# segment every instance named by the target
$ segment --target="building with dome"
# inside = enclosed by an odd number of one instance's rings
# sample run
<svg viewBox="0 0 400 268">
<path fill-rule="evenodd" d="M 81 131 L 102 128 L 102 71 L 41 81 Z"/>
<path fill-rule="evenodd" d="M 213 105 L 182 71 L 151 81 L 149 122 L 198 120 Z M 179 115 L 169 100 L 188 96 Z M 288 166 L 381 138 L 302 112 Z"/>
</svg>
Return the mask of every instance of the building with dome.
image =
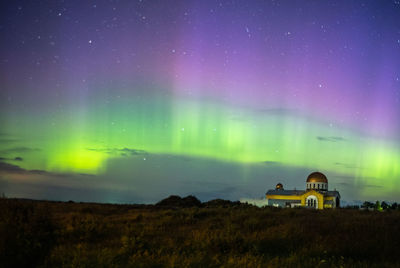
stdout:
<svg viewBox="0 0 400 268">
<path fill-rule="evenodd" d="M 340 195 L 338 191 L 328 191 L 328 180 L 324 174 L 320 172 L 313 172 L 307 177 L 306 184 L 306 190 L 285 190 L 282 184 L 278 183 L 275 188 L 267 191 L 266 196 L 268 203 L 268 205 L 278 207 L 305 207 L 319 209 L 332 208 L 336 208 L 340 206 Z"/>
</svg>

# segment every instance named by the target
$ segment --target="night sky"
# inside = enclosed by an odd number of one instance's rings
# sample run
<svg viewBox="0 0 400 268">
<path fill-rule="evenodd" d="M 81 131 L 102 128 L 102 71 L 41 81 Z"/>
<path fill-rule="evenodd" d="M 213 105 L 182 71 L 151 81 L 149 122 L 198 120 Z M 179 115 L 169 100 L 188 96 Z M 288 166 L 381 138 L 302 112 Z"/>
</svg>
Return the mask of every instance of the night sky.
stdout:
<svg viewBox="0 0 400 268">
<path fill-rule="evenodd" d="M 286 189 L 305 189 L 306 175 L 317 170 L 327 174 L 330 190 L 336 188 L 347 202 L 358 200 L 378 200 L 399 201 L 400 191 L 400 1 L 383 0 L 367 1 L 248 1 L 177 1 L 18 1 L 4 0 L 0 4 L 0 191 L 9 197 L 104 202 L 155 202 L 172 194 L 184 195 L 193 194 L 203 201 L 215 198 L 237 200 L 243 198 L 263 198 L 266 191 L 281 181 Z"/>
</svg>

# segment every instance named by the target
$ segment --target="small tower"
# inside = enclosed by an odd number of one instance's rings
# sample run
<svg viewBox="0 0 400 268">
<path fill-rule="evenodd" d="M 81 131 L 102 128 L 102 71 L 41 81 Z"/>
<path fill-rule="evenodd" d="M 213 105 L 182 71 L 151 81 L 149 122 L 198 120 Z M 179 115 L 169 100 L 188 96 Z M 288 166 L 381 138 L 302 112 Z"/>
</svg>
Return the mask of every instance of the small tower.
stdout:
<svg viewBox="0 0 400 268">
<path fill-rule="evenodd" d="M 275 189 L 278 190 L 284 190 L 283 185 L 280 183 L 277 184 Z"/>
</svg>

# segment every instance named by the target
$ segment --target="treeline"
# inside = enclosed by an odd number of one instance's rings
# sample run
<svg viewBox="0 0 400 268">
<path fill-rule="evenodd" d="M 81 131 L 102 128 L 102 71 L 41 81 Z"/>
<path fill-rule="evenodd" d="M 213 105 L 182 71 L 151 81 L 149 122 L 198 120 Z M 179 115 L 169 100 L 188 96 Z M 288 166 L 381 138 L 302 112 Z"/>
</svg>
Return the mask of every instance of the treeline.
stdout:
<svg viewBox="0 0 400 268">
<path fill-rule="evenodd" d="M 375 201 L 377 202 L 364 201 L 362 205 L 348 205 L 343 208 L 352 209 L 372 210 L 382 211 L 391 210 L 400 210 L 400 206 L 397 202 L 389 203 L 385 201 Z"/>
<path fill-rule="evenodd" d="M 173 196 L 152 205 L 125 205 L 66 202 L 51 202 L 0 198 L 0 267 L 400 267 L 400 257 L 398 253 L 400 246 L 400 211 L 394 210 L 390 213 L 353 209 L 318 210 L 304 209 L 282 209 L 270 207 L 261 208 L 250 205 L 218 199 L 203 203 L 191 196 L 184 198 Z"/>
</svg>

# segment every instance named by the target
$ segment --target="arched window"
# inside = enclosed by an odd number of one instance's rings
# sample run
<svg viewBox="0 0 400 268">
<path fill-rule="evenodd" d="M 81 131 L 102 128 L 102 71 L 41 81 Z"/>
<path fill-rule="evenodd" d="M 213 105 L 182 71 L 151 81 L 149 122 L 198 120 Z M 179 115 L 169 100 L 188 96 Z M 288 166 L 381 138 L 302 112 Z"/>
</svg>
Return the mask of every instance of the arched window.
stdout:
<svg viewBox="0 0 400 268">
<path fill-rule="evenodd" d="M 318 201 L 316 196 L 312 195 L 311 195 L 307 197 L 306 202 L 307 207 L 312 208 L 317 208 L 318 206 Z"/>
</svg>

